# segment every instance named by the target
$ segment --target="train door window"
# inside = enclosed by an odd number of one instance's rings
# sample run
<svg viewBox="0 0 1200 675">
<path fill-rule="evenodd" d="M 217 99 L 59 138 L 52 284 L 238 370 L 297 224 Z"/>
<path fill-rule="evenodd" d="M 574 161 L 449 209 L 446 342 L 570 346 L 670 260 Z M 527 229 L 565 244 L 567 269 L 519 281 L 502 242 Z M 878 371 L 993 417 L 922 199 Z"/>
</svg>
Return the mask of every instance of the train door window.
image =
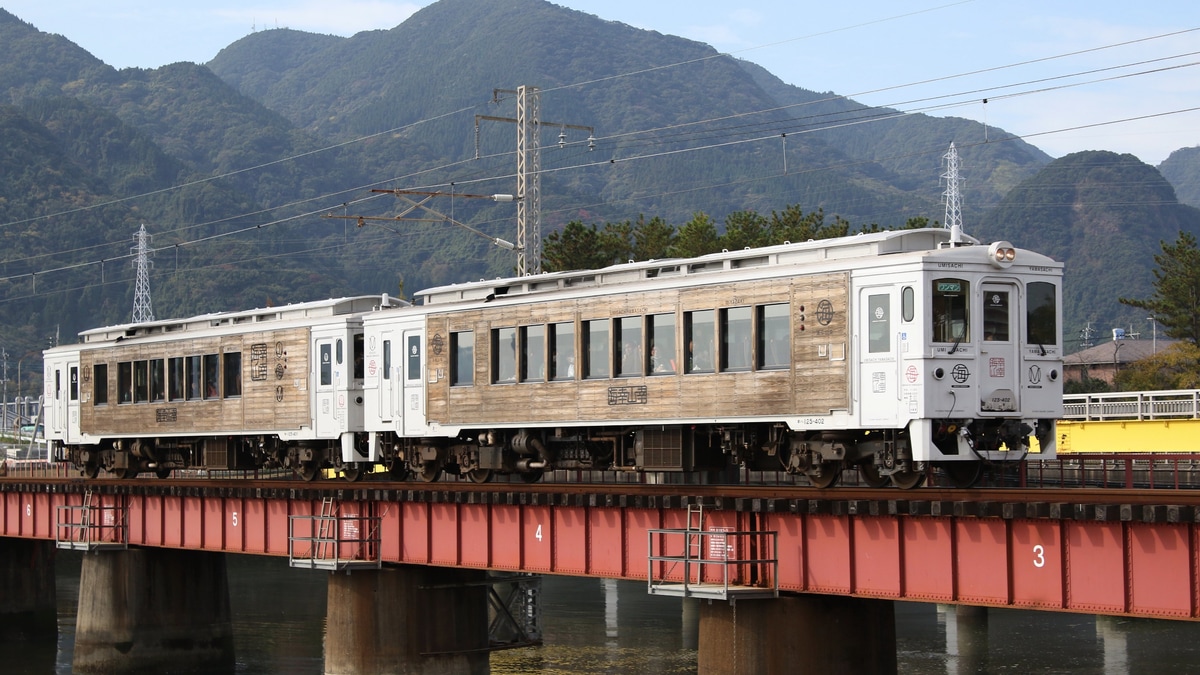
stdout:
<svg viewBox="0 0 1200 675">
<path fill-rule="evenodd" d="M 573 380 L 575 375 L 575 328 L 573 322 L 550 324 L 549 329 L 550 333 L 549 338 L 551 351 L 550 366 L 550 379 L 555 380 Z"/>
<path fill-rule="evenodd" d="M 684 339 L 687 349 L 687 356 L 684 370 L 688 373 L 713 373 L 714 338 L 715 334 L 714 310 L 702 310 L 684 313 Z"/>
<path fill-rule="evenodd" d="M 609 353 L 609 326 L 607 320 L 595 320 L 585 322 L 582 336 L 584 340 L 583 355 L 585 359 L 583 377 L 589 379 L 608 378 L 610 374 Z"/>
<path fill-rule="evenodd" d="M 117 369 L 119 404 L 130 403 L 133 401 L 133 366 L 132 362 L 118 362 Z"/>
<path fill-rule="evenodd" d="M 108 369 L 107 364 L 98 363 L 93 365 L 93 376 L 92 380 L 93 388 L 93 405 L 106 405 L 108 402 Z"/>
<path fill-rule="evenodd" d="M 203 356 L 204 368 L 204 399 L 215 399 L 219 397 L 219 384 L 220 362 L 219 354 L 209 354 Z"/>
<path fill-rule="evenodd" d="M 721 352 L 720 366 L 722 371 L 742 371 L 749 370 L 751 365 L 751 307 L 735 307 L 720 310 Z"/>
<path fill-rule="evenodd" d="M 134 389 L 134 402 L 138 403 L 149 401 L 149 388 L 148 365 L 148 361 L 135 361 L 133 365 Z"/>
<path fill-rule="evenodd" d="M 675 320 L 675 314 L 657 314 L 648 317 L 649 342 L 650 348 L 648 368 L 648 372 L 653 375 L 664 374 L 673 374 L 678 372 L 677 363 Z"/>
<path fill-rule="evenodd" d="M 912 322 L 915 316 L 915 292 L 913 287 L 909 286 L 902 287 L 901 300 L 902 322 Z"/>
<path fill-rule="evenodd" d="M 1006 342 L 1010 340 L 1009 329 L 1009 292 L 991 289 L 985 291 L 983 300 L 984 308 L 984 341 Z"/>
<path fill-rule="evenodd" d="M 868 311 L 869 315 L 868 338 L 868 353 L 884 353 L 892 351 L 890 339 L 891 335 L 890 296 L 886 294 L 868 295 Z"/>
<path fill-rule="evenodd" d="M 1046 282 L 1034 282 L 1027 285 L 1027 306 L 1026 339 L 1028 343 L 1036 345 L 1057 345 L 1057 314 L 1056 291 L 1054 284 Z"/>
<path fill-rule="evenodd" d="M 224 398 L 240 397 L 242 388 L 242 356 L 241 352 L 227 352 L 223 354 L 223 394 Z"/>
<path fill-rule="evenodd" d="M 460 332 L 452 332 L 450 336 L 450 349 L 451 353 L 450 370 L 450 385 L 455 386 L 467 386 L 473 384 L 474 362 L 474 333 L 470 330 Z"/>
<path fill-rule="evenodd" d="M 202 368 L 200 356 L 190 356 L 185 358 L 187 390 L 186 396 L 188 400 L 197 400 L 201 399 L 202 389 Z"/>
<path fill-rule="evenodd" d="M 642 356 L 642 317 L 623 317 L 616 320 L 617 339 L 615 344 L 616 372 L 616 377 L 635 377 L 643 375 Z"/>
<path fill-rule="evenodd" d="M 335 350 L 336 364 L 341 366 L 344 362 L 344 345 L 343 340 L 339 338 L 335 342 L 336 345 Z"/>
<path fill-rule="evenodd" d="M 515 327 L 493 329 L 491 333 L 492 341 L 491 345 L 492 359 L 492 383 L 510 383 L 515 382 L 516 370 L 516 331 Z"/>
<path fill-rule="evenodd" d="M 522 350 L 520 366 L 522 382 L 545 382 L 545 325 L 533 325 L 521 327 L 521 346 Z"/>
<path fill-rule="evenodd" d="M 159 402 L 165 400 L 166 390 L 166 380 L 165 361 L 162 359 L 154 359 L 149 362 L 150 374 L 150 401 Z"/>
<path fill-rule="evenodd" d="M 328 343 L 321 343 L 319 346 L 320 372 L 320 385 L 328 386 L 332 385 L 332 345 Z"/>
<path fill-rule="evenodd" d="M 391 340 L 383 340 L 382 345 L 382 379 L 387 380 L 391 380 Z"/>
<path fill-rule="evenodd" d="M 970 343 L 969 327 L 970 315 L 969 297 L 970 283 L 963 279 L 944 278 L 932 280 L 932 289 L 931 311 L 933 341 L 945 343 Z"/>
<path fill-rule="evenodd" d="M 758 348 L 758 367 L 762 369 L 775 369 L 788 368 L 790 364 L 790 330 L 789 325 L 790 315 L 788 303 L 757 306 L 758 320 L 757 344 Z"/>
<path fill-rule="evenodd" d="M 354 379 L 363 380 L 365 373 L 364 354 L 365 342 L 363 333 L 355 333 L 352 338 L 352 349 L 353 371 L 352 375 Z"/>
<path fill-rule="evenodd" d="M 78 366 L 71 366 L 69 369 L 69 400 L 74 401 L 78 401 L 79 397 L 78 390 Z"/>
<path fill-rule="evenodd" d="M 409 382 L 421 380 L 421 335 L 409 335 L 407 338 L 407 379 Z"/>
<path fill-rule="evenodd" d="M 184 396 L 184 359 L 181 357 L 172 357 L 167 360 L 167 399 L 170 401 L 176 401 L 183 400 Z"/>
</svg>

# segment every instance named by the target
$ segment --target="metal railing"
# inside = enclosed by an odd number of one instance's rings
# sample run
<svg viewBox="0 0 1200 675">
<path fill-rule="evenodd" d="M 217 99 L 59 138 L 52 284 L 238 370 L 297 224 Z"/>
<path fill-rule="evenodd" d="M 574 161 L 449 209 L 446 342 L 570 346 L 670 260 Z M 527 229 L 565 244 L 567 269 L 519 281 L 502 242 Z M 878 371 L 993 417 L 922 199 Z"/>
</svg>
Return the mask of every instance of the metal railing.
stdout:
<svg viewBox="0 0 1200 675">
<path fill-rule="evenodd" d="M 777 531 L 733 531 L 714 528 L 706 531 L 691 529 L 648 529 L 648 562 L 647 581 L 649 594 L 718 599 L 778 598 L 777 551 Z M 671 547 L 670 543 L 680 538 L 682 546 Z M 668 550 L 679 551 L 681 547 L 682 553 L 666 554 Z M 744 552 L 755 552 L 746 557 L 740 556 Z M 769 586 L 760 585 L 765 581 Z"/>
<path fill-rule="evenodd" d="M 339 513 L 337 507 L 332 500 L 324 500 L 320 515 L 289 515 L 289 532 L 288 539 L 289 563 L 291 567 L 335 571 L 351 569 L 379 569 L 382 563 L 381 556 L 380 517 L 366 514 Z"/>
<path fill-rule="evenodd" d="M 57 548 L 62 549 L 90 551 L 128 548 L 128 531 L 126 523 L 127 509 L 121 497 L 110 503 L 98 502 L 94 493 L 86 492 L 82 505 L 62 505 L 56 507 L 55 538 Z"/>
<path fill-rule="evenodd" d="M 1161 390 L 1163 391 L 1119 392 L 1063 395 L 1064 420 L 1085 421 L 1130 420 L 1200 419 L 1200 390 Z"/>
</svg>

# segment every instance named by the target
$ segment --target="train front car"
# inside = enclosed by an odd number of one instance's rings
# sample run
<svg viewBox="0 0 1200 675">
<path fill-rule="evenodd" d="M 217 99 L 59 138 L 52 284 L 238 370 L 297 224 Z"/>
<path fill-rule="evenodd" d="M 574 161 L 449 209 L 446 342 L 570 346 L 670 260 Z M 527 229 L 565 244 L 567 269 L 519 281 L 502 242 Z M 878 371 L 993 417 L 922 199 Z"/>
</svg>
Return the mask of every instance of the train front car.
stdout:
<svg viewBox="0 0 1200 675">
<path fill-rule="evenodd" d="M 855 272 L 852 292 L 857 303 L 858 393 L 861 426 L 898 432 L 882 432 L 858 445 L 858 452 L 872 451 L 876 458 L 873 469 L 899 487 L 914 487 L 920 483 L 928 462 L 941 469 L 957 487 L 973 485 L 987 463 L 1021 461 L 1032 451 L 1040 460 L 1055 457 L 1055 421 L 1062 415 L 1061 263 L 1002 241 L 985 245 L 953 245 L 943 241 L 937 249 L 914 255 L 912 264 L 901 261 Z"/>
</svg>

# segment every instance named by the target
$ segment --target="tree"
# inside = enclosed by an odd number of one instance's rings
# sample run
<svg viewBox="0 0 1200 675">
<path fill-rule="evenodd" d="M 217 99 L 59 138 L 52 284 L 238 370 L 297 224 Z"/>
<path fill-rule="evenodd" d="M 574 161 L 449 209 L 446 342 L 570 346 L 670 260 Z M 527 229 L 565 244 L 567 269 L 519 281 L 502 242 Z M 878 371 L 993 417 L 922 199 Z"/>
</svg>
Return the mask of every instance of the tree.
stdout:
<svg viewBox="0 0 1200 675">
<path fill-rule="evenodd" d="M 670 251 L 676 240 L 677 236 L 675 228 L 657 215 L 646 222 L 644 216 L 640 216 L 633 230 L 634 245 L 633 250 L 633 259 L 641 261 L 666 258 Z"/>
<path fill-rule="evenodd" d="M 1167 336 L 1190 341 L 1194 345 L 1200 343 L 1200 251 L 1195 235 L 1181 231 L 1174 245 L 1161 242 L 1162 253 L 1154 256 L 1159 269 L 1154 270 L 1154 295 L 1149 299 L 1137 299 L 1119 298 L 1120 303 L 1149 311 L 1164 328 Z"/>
<path fill-rule="evenodd" d="M 1180 342 L 1152 356 L 1138 360 L 1128 365 L 1115 375 L 1114 384 L 1119 391 L 1148 391 L 1159 390 L 1192 389 L 1200 387 L 1200 347 L 1190 342 Z"/>
<path fill-rule="evenodd" d="M 672 257 L 690 258 L 717 252 L 721 250 L 720 239 L 715 223 L 708 215 L 702 212 L 696 212 L 691 220 L 686 223 L 678 232 L 670 251 Z"/>
</svg>

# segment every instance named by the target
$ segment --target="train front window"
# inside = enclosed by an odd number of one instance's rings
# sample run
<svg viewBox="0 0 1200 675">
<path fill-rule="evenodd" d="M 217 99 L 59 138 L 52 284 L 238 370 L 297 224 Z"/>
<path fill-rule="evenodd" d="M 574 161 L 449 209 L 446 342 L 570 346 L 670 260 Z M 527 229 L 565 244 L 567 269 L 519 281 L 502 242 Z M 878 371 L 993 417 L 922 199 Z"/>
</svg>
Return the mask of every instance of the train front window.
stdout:
<svg viewBox="0 0 1200 675">
<path fill-rule="evenodd" d="M 1034 282 L 1027 285 L 1027 320 L 1026 324 L 1027 332 L 1026 339 L 1028 343 L 1036 345 L 1057 345 L 1057 314 L 1056 291 L 1054 284 L 1046 282 Z"/>
<path fill-rule="evenodd" d="M 1009 295 L 1008 291 L 990 290 L 984 290 L 984 340 L 988 342 L 1006 342 L 1010 340 L 1009 321 Z"/>
<path fill-rule="evenodd" d="M 967 280 L 944 278 L 932 280 L 932 338 L 934 342 L 949 343 L 969 343 L 969 297 L 970 285 Z"/>
</svg>

